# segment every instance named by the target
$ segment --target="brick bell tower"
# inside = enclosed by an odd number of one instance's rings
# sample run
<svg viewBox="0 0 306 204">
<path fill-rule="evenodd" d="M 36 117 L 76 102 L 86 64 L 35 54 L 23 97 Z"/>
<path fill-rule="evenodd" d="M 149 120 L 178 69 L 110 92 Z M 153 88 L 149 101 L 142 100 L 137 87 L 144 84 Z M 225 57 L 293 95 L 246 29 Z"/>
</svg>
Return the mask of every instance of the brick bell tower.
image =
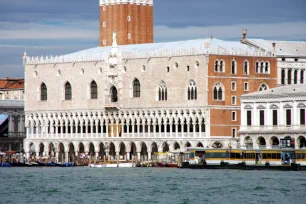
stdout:
<svg viewBox="0 0 306 204">
<path fill-rule="evenodd" d="M 113 30 L 117 35 L 117 41 L 118 45 L 135 44 L 149 43 L 153 43 L 153 0 L 100 0 L 100 46 L 112 46 L 112 36 Z"/>
</svg>

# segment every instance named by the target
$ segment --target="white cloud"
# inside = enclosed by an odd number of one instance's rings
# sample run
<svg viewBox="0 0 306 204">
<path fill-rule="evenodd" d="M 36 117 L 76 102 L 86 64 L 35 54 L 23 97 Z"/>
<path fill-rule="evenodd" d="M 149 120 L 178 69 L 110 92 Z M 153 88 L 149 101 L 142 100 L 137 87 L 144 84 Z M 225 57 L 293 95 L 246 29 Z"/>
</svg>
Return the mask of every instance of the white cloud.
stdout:
<svg viewBox="0 0 306 204">
<path fill-rule="evenodd" d="M 190 39 L 210 37 L 213 35 L 213 37 L 222 39 L 241 38 L 242 34 L 241 33 L 242 29 L 248 29 L 248 37 L 257 37 L 277 39 L 285 40 L 288 39 L 293 39 L 297 40 L 306 38 L 306 22 L 294 22 L 290 23 L 285 23 L 263 24 L 245 24 L 235 25 L 221 26 L 199 27 L 171 28 L 164 26 L 155 26 L 155 39 L 162 40 L 162 41 L 169 40 L 177 40 Z"/>
<path fill-rule="evenodd" d="M 24 39 L 22 40 L 29 39 L 37 40 L 42 39 L 98 39 L 99 33 L 99 25 L 97 21 L 70 21 L 63 24 L 58 23 L 60 22 L 44 23 L 43 22 L 37 23 L 16 23 L 0 22 L 0 39 L 19 39 L 17 40 Z"/>
<path fill-rule="evenodd" d="M 301 22 L 278 23 L 266 24 L 242 24 L 222 26 L 184 27 L 173 28 L 162 25 L 156 25 L 154 28 L 154 32 L 156 41 L 167 41 L 202 38 L 209 37 L 212 35 L 216 38 L 225 39 L 241 38 L 241 30 L 245 28 L 248 29 L 248 37 L 260 37 L 264 38 L 290 40 L 295 39 L 297 40 L 306 38 L 306 22 Z M 74 40 L 79 39 L 98 41 L 99 33 L 99 21 L 68 21 L 64 23 L 60 22 L 44 23 L 45 22 L 34 23 L 16 23 L 0 22 L 0 40 L 8 39 L 11 40 L 17 39 L 26 40 L 30 39 L 35 40 L 47 39 L 52 40 L 70 39 Z"/>
</svg>

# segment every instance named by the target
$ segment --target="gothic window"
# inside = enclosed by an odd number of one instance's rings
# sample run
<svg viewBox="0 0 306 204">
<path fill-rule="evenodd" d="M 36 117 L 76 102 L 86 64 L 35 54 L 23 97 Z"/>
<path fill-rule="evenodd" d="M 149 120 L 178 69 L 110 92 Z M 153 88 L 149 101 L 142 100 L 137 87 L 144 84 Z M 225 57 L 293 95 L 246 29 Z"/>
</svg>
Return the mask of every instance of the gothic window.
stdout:
<svg viewBox="0 0 306 204">
<path fill-rule="evenodd" d="M 47 88 L 45 84 L 43 82 L 41 85 L 41 101 L 46 101 L 47 99 Z"/>
<path fill-rule="evenodd" d="M 268 90 L 270 88 L 265 84 L 261 84 L 259 88 L 259 92 L 260 91 Z"/>
<path fill-rule="evenodd" d="M 133 83 L 133 97 L 135 98 L 139 98 L 140 96 L 140 83 L 138 79 L 135 79 Z"/>
<path fill-rule="evenodd" d="M 189 81 L 188 92 L 188 100 L 197 100 L 197 89 L 195 81 L 191 80 Z"/>
<path fill-rule="evenodd" d="M 218 72 L 219 62 L 217 59 L 215 62 L 214 71 L 217 72 Z"/>
<path fill-rule="evenodd" d="M 65 100 L 72 100 L 72 90 L 71 86 L 69 82 L 68 81 L 65 85 Z"/>
<path fill-rule="evenodd" d="M 288 75 L 287 73 L 288 77 L 288 84 L 291 84 L 292 70 L 290 68 L 288 71 Z"/>
<path fill-rule="evenodd" d="M 166 101 L 167 99 L 167 87 L 165 83 L 166 82 L 161 82 L 161 85 L 160 83 L 158 93 L 159 101 Z"/>
<path fill-rule="evenodd" d="M 256 62 L 256 73 L 259 73 L 259 62 Z"/>
<path fill-rule="evenodd" d="M 114 86 L 110 89 L 111 101 L 113 103 L 118 102 L 118 94 L 117 90 L 115 86 Z"/>
<path fill-rule="evenodd" d="M 90 86 L 91 92 L 91 99 L 97 99 L 98 97 L 97 85 L 95 81 L 92 81 Z"/>
<path fill-rule="evenodd" d="M 219 71 L 222 72 L 224 71 L 224 61 L 222 59 L 220 62 L 220 66 Z"/>
<path fill-rule="evenodd" d="M 269 72 L 270 65 L 269 62 L 266 62 L 265 65 L 265 73 L 268 74 Z"/>
<path fill-rule="evenodd" d="M 282 69 L 281 74 L 281 84 L 284 85 L 285 83 L 285 71 L 286 70 Z"/>
<path fill-rule="evenodd" d="M 264 73 L 264 62 L 261 62 L 260 67 L 260 73 Z"/>
<path fill-rule="evenodd" d="M 214 100 L 218 100 L 218 90 L 215 86 L 213 92 L 213 98 Z"/>
<path fill-rule="evenodd" d="M 219 82 L 215 84 L 213 88 L 213 98 L 214 100 L 218 100 L 220 101 L 224 100 L 224 88 L 223 84 L 222 84 Z"/>
<path fill-rule="evenodd" d="M 232 74 L 236 74 L 236 61 L 234 60 L 232 61 L 231 72 Z"/>
<path fill-rule="evenodd" d="M 244 74 L 247 75 L 249 74 L 249 65 L 248 61 L 245 61 L 244 64 Z"/>
<path fill-rule="evenodd" d="M 300 75 L 300 83 L 303 84 L 304 82 L 304 70 L 301 70 Z"/>
</svg>

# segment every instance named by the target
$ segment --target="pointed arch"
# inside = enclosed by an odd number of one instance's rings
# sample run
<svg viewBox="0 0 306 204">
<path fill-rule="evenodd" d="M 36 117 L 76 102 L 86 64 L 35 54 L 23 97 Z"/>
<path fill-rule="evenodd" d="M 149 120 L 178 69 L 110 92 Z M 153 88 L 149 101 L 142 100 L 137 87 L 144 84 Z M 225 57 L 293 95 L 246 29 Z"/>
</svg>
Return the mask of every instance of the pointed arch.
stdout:
<svg viewBox="0 0 306 204">
<path fill-rule="evenodd" d="M 41 97 L 40 96 L 42 102 L 43 101 L 47 101 L 47 94 L 48 96 L 47 91 L 47 85 L 46 87 L 45 83 L 42 83 L 40 87 Z"/>
<path fill-rule="evenodd" d="M 196 84 L 194 80 L 189 80 L 188 87 L 188 94 L 187 92 L 188 96 L 188 100 L 197 100 L 197 88 Z"/>
<path fill-rule="evenodd" d="M 281 84 L 284 85 L 285 84 L 285 80 L 286 74 L 285 69 L 282 69 L 281 74 Z"/>
<path fill-rule="evenodd" d="M 224 86 L 221 82 L 217 82 L 213 87 L 213 100 L 216 100 L 223 101 L 225 97 L 224 98 L 225 91 Z"/>
<path fill-rule="evenodd" d="M 237 70 L 237 64 L 234 58 L 231 63 L 231 74 L 236 74 Z"/>
<path fill-rule="evenodd" d="M 249 64 L 248 60 L 245 60 L 244 63 L 244 73 L 245 75 L 249 75 Z"/>
<path fill-rule="evenodd" d="M 140 97 L 141 87 L 141 86 L 139 81 L 136 77 L 133 82 L 133 97 L 135 98 L 139 98 Z"/>
<path fill-rule="evenodd" d="M 72 88 L 70 83 L 68 82 L 66 82 L 65 85 L 65 100 L 72 100 Z"/>
<path fill-rule="evenodd" d="M 219 60 L 216 60 L 214 66 L 214 71 L 217 72 L 218 72 L 219 68 Z"/>
<path fill-rule="evenodd" d="M 168 95 L 167 90 L 167 86 L 165 82 L 163 81 L 161 81 L 160 85 L 159 83 L 158 93 L 158 97 L 159 101 L 167 101 L 167 97 Z"/>
<path fill-rule="evenodd" d="M 111 102 L 113 103 L 118 102 L 118 92 L 116 87 L 114 86 L 112 86 L 110 90 Z"/>
<path fill-rule="evenodd" d="M 97 99 L 98 97 L 98 90 L 97 83 L 93 80 L 90 85 L 91 99 Z"/>
</svg>

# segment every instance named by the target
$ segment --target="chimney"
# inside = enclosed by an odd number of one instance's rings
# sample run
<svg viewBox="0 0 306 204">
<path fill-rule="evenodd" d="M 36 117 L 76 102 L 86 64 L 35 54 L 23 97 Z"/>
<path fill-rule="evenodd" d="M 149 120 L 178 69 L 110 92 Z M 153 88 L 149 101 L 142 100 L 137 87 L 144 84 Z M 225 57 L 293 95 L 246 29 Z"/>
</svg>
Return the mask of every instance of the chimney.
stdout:
<svg viewBox="0 0 306 204">
<path fill-rule="evenodd" d="M 247 29 L 243 29 L 242 31 L 243 37 L 242 39 L 246 39 L 247 33 Z"/>
<path fill-rule="evenodd" d="M 272 52 L 273 56 L 275 56 L 276 44 L 274 41 L 272 44 Z"/>
</svg>

